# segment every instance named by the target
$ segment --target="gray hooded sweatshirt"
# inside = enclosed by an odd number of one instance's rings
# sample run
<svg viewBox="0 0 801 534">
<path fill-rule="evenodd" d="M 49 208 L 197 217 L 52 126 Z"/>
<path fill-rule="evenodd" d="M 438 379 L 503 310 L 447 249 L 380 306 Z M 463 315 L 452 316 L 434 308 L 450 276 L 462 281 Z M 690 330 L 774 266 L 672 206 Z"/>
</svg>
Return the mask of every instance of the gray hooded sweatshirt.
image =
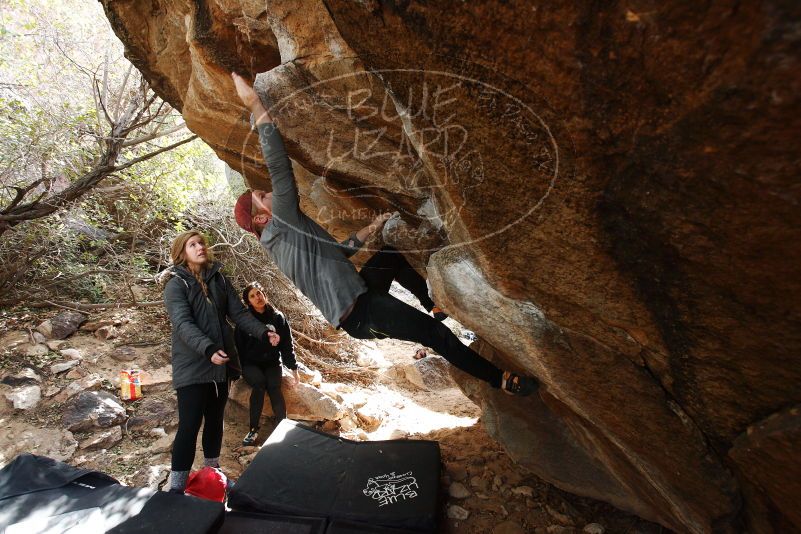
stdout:
<svg viewBox="0 0 801 534">
<path fill-rule="evenodd" d="M 297 288 L 320 310 L 327 321 L 338 328 L 342 316 L 361 294 L 367 292 L 367 286 L 349 258 L 363 245 L 352 235 L 347 241 L 354 242 L 354 246 L 339 243 L 325 230 L 300 210 L 298 191 L 291 165 L 280 134 L 273 123 L 258 125 L 262 151 L 269 170 L 273 191 L 272 205 L 273 217 L 262 233 L 260 241 L 282 272 L 291 279 Z"/>
</svg>

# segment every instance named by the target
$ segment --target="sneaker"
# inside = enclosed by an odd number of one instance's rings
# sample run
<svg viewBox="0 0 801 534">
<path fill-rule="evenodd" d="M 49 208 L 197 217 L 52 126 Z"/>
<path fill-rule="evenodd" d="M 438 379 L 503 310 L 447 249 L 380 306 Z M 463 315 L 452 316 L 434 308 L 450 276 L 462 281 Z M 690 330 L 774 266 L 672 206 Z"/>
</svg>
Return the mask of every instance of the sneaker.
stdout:
<svg viewBox="0 0 801 534">
<path fill-rule="evenodd" d="M 431 311 L 433 315 L 433 317 L 439 321 L 443 321 L 447 318 L 449 317 L 442 309 L 436 306 L 434 306 Z"/>
<path fill-rule="evenodd" d="M 243 446 L 254 446 L 258 437 L 258 431 L 253 429 L 248 432 L 248 433 L 243 440 L 242 443 Z"/>
<path fill-rule="evenodd" d="M 523 396 L 527 396 L 534 392 L 538 387 L 538 383 L 536 379 L 522 375 L 505 371 L 503 374 L 501 388 L 504 392 L 510 395 Z"/>
</svg>

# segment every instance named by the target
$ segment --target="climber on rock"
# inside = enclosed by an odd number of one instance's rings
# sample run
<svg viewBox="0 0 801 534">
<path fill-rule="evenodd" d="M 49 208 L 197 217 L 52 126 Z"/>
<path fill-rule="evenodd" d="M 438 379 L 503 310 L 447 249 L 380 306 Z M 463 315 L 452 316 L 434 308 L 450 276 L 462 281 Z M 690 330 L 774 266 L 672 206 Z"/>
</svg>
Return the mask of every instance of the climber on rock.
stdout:
<svg viewBox="0 0 801 534">
<path fill-rule="evenodd" d="M 388 292 L 391 282 L 395 278 L 415 295 L 426 309 L 437 312 L 427 293 L 425 281 L 406 261 L 401 253 L 393 249 L 383 249 L 367 262 L 360 274 L 348 258 L 363 246 L 364 241 L 386 221 L 387 215 L 380 215 L 370 224 L 340 244 L 325 230 L 301 211 L 294 174 L 279 131 L 251 85 L 239 75 L 231 73 L 238 96 L 253 115 L 272 184 L 272 194 L 257 190 L 244 193 L 238 199 L 234 210 L 236 221 L 244 230 L 254 233 L 279 268 L 321 312 L 332 325 L 359 339 L 393 338 L 416 342 L 433 349 L 457 368 L 509 394 L 524 396 L 531 394 L 538 386 L 535 379 L 500 369 L 466 346 L 440 321 L 391 296 Z"/>
</svg>

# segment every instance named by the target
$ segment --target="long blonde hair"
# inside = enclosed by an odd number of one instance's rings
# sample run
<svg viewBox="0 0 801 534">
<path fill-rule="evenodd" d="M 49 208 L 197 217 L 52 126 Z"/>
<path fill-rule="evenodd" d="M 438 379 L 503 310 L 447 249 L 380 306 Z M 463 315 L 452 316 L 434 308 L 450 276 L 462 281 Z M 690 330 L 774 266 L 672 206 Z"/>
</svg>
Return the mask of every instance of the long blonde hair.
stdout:
<svg viewBox="0 0 801 534">
<path fill-rule="evenodd" d="M 171 245 L 170 254 L 171 259 L 174 265 L 184 265 L 190 270 L 200 285 L 205 296 L 208 296 L 208 288 L 201 275 L 201 272 L 194 269 L 187 263 L 185 247 L 188 241 L 192 238 L 196 236 L 200 237 L 204 246 L 206 246 L 206 252 L 207 264 L 214 260 L 213 253 L 209 248 L 205 236 L 197 230 L 191 230 L 180 233 L 176 236 Z"/>
</svg>

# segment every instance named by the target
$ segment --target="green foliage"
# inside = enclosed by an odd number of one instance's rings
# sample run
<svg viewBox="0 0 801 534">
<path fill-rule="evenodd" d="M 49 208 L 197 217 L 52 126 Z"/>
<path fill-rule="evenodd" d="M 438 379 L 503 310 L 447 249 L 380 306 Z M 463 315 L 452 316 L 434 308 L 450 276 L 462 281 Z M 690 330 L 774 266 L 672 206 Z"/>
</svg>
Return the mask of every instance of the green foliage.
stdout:
<svg viewBox="0 0 801 534">
<path fill-rule="evenodd" d="M 193 224 L 187 221 L 185 212 L 210 212 L 209 203 L 220 204 L 219 215 L 228 217 L 233 200 L 215 156 L 204 143 L 196 141 L 178 148 L 178 153 L 165 153 L 103 184 L 71 209 L 50 217 L 21 224 L 7 234 L 8 238 L 0 242 L 0 261 L 11 266 L 20 254 L 32 257 L 42 253 L 41 257 L 25 263 L 26 273 L 24 283 L 13 288 L 15 293 L 30 292 L 32 298 L 46 298 L 50 300 L 86 300 L 90 302 L 103 302 L 111 300 L 131 300 L 127 286 L 150 277 L 167 262 L 166 253 L 172 235 Z M 44 288 L 44 294 L 36 295 L 35 288 Z"/>
<path fill-rule="evenodd" d="M 97 67 L 98 58 L 104 60 L 104 51 L 108 51 L 113 58 L 122 57 L 122 45 L 109 33 L 97 32 L 97 27 L 108 28 L 97 5 L 72 1 L 56 3 L 43 0 L 5 2 L 0 15 L 0 59 L 0 171 L 3 177 L 3 185 L 23 185 L 43 175 L 62 176 L 66 179 L 82 172 L 91 156 L 86 150 L 86 144 L 94 142 L 98 127 L 98 120 L 91 89 L 91 80 L 86 71 Z M 0 193 L 4 201 L 11 192 L 4 188 Z"/>
<path fill-rule="evenodd" d="M 33 198 L 66 188 L 95 166 L 109 128 L 93 94 L 93 80 L 108 77 L 107 110 L 113 115 L 123 109 L 138 87 L 138 73 L 133 71 L 97 2 L 37 0 L 14 0 L 4 3 L 0 15 L 0 211 L 11 202 L 19 188 L 41 181 L 30 193 Z M 230 207 L 232 200 L 225 184 L 223 165 L 203 142 L 193 141 L 110 176 L 72 206 L 50 216 L 16 225 L 0 237 L 0 262 L 7 268 L 0 275 L 0 305 L 18 300 L 130 300 L 130 287 L 163 266 L 165 245 L 176 229 L 185 226 L 185 213 L 212 199 Z M 125 161 L 187 137 L 185 129 L 123 150 L 121 160 Z M 182 121 L 175 112 L 159 118 L 150 130 L 133 133 L 133 137 L 171 130 Z"/>
</svg>

